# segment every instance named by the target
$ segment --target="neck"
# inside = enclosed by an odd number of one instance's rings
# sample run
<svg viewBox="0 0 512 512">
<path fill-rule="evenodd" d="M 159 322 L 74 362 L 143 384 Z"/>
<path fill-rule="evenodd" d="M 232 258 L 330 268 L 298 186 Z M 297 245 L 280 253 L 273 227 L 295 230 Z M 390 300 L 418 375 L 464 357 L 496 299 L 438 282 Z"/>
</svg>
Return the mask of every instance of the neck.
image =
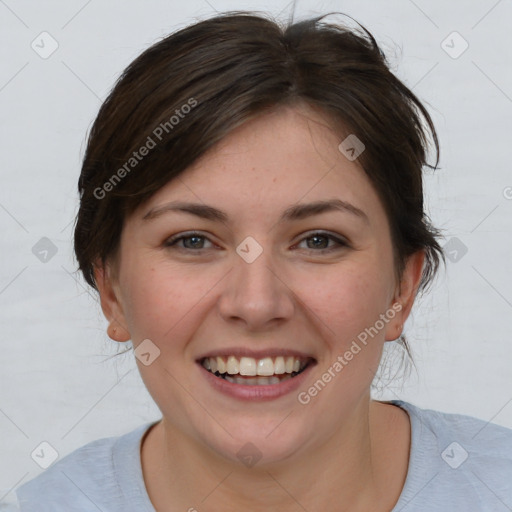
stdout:
<svg viewBox="0 0 512 512">
<path fill-rule="evenodd" d="M 285 512 L 302 509 L 317 510 L 322 506 L 331 506 L 336 495 L 337 511 L 390 510 L 398 499 L 407 473 L 409 434 L 404 428 L 404 414 L 409 428 L 408 414 L 396 407 L 376 402 L 364 397 L 353 412 L 333 435 L 321 445 L 314 445 L 282 461 L 261 465 L 257 464 L 250 468 L 224 458 L 177 429 L 164 420 L 156 425 L 144 440 L 142 452 L 143 471 L 149 495 L 157 511 L 167 512 L 170 502 L 173 509 L 221 511 L 230 512 L 244 508 L 257 512 L 273 507 Z M 396 452 L 405 448 L 405 458 L 397 459 Z"/>
</svg>

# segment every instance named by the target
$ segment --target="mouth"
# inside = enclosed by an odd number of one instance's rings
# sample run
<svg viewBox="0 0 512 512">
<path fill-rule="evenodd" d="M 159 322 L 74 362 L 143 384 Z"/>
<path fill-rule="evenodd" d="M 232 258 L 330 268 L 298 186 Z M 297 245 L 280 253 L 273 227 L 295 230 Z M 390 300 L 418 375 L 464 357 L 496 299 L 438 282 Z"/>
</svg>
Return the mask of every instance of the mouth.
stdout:
<svg viewBox="0 0 512 512">
<path fill-rule="evenodd" d="M 198 361 L 205 370 L 216 377 L 235 385 L 250 386 L 274 386 L 295 378 L 304 372 L 316 362 L 313 358 L 300 356 L 283 356 L 271 357 L 269 356 L 258 359 L 251 357 L 230 355 L 228 356 L 218 356 L 204 357 Z"/>
</svg>

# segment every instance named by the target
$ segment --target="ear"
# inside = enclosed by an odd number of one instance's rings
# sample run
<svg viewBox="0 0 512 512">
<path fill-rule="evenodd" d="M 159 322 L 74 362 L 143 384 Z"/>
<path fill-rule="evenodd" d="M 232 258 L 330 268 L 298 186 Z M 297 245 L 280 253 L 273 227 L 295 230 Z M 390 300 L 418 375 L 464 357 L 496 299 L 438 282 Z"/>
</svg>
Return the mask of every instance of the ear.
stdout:
<svg viewBox="0 0 512 512">
<path fill-rule="evenodd" d="M 101 308 L 105 317 L 109 322 L 107 333 L 112 340 L 120 342 L 128 341 L 132 338 L 128 329 L 122 305 L 119 299 L 120 295 L 117 284 L 117 280 L 114 278 L 111 266 L 98 261 L 94 262 L 94 276 L 100 297 Z"/>
<path fill-rule="evenodd" d="M 420 250 L 413 254 L 407 259 L 401 280 L 397 287 L 394 300 L 389 307 L 397 313 L 388 324 L 386 330 L 386 341 L 392 341 L 396 339 L 401 335 L 405 322 L 407 319 L 414 303 L 421 279 L 423 270 L 423 266 L 425 259 L 425 250 Z"/>
</svg>

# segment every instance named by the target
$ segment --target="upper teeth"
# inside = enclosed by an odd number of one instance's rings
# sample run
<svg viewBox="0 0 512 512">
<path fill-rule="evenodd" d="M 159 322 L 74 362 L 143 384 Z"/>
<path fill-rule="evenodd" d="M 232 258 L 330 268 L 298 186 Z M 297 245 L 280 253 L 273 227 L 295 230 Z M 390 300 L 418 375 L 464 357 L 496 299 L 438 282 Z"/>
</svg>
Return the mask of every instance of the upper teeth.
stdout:
<svg viewBox="0 0 512 512">
<path fill-rule="evenodd" d="M 202 363 L 204 367 L 214 373 L 218 371 L 221 374 L 226 373 L 233 375 L 238 374 L 248 376 L 269 376 L 297 372 L 305 367 L 307 362 L 292 356 L 285 357 L 279 356 L 273 360 L 270 356 L 259 360 L 249 357 L 242 357 L 239 359 L 234 356 L 222 357 L 218 356 L 205 358 Z"/>
</svg>

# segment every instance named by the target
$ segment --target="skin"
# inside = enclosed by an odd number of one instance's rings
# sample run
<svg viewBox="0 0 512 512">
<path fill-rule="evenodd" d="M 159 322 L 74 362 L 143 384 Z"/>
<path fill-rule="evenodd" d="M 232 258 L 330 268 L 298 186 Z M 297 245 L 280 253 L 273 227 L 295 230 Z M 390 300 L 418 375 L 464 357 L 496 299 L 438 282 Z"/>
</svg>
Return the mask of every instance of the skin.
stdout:
<svg viewBox="0 0 512 512">
<path fill-rule="evenodd" d="M 141 451 L 142 469 L 149 496 L 158 512 L 177 510 L 224 511 L 277 509 L 281 511 L 316 510 L 336 504 L 336 511 L 389 511 L 399 498 L 407 473 L 410 442 L 409 416 L 398 407 L 370 399 L 370 386 L 379 364 L 384 343 L 397 338 L 414 302 L 425 256 L 422 250 L 409 258 L 400 283 L 396 280 L 389 226 L 385 211 L 372 185 L 357 161 L 350 161 L 337 149 L 341 140 L 323 115 L 302 104 L 275 109 L 239 126 L 184 173 L 166 185 L 125 221 L 117 259 L 103 268 L 98 262 L 95 273 L 103 311 L 109 322 L 109 336 L 120 342 L 131 339 L 135 348 L 148 338 L 160 349 L 160 355 L 147 367 L 136 359 L 143 381 L 162 413 L 162 419 L 145 437 Z M 307 406 L 299 403 L 295 392 L 268 402 L 249 402 L 225 396 L 207 384 L 195 359 L 213 349 L 238 347 L 298 349 L 314 356 L 317 362 L 300 391 L 306 390 L 349 348 L 353 340 L 398 301 L 403 307 Z M 285 223 L 277 223 L 282 212 L 293 204 L 340 198 L 365 211 L 367 221 L 349 212 L 332 211 Z M 227 223 L 202 219 L 191 214 L 170 212 L 149 221 L 141 219 L 150 209 L 174 200 L 204 203 L 227 213 Z M 236 247 L 249 235 L 263 247 L 262 255 L 249 264 L 236 253 Z M 247 469 L 235 454 L 249 441 L 263 454 L 256 465 Z M 170 248 L 164 245 L 170 236 L 196 229 L 204 238 L 183 240 Z M 339 246 L 329 238 L 310 239 L 317 229 L 348 240 L 348 246 Z M 338 247 L 329 253 L 324 247 Z"/>
</svg>

